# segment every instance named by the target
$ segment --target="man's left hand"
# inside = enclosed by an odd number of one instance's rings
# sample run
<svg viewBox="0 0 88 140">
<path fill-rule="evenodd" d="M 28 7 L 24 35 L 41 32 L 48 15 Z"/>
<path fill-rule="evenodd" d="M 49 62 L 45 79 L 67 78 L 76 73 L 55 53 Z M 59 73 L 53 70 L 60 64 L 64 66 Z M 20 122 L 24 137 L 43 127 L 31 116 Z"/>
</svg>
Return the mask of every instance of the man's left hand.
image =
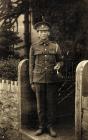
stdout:
<svg viewBox="0 0 88 140">
<path fill-rule="evenodd" d="M 58 63 L 54 66 L 54 70 L 59 70 L 61 66 L 60 63 Z"/>
</svg>

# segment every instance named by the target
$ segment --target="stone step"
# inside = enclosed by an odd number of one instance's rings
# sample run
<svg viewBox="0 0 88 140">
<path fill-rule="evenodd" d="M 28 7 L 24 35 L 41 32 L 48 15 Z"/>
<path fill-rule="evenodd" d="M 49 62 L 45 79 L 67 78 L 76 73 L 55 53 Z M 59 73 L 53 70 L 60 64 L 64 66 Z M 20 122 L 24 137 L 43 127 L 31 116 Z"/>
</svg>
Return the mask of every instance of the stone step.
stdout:
<svg viewBox="0 0 88 140">
<path fill-rule="evenodd" d="M 47 134 L 44 133 L 43 135 L 39 136 L 35 136 L 35 132 L 36 130 L 22 129 L 20 129 L 21 140 L 75 140 L 74 129 L 75 128 L 67 128 L 69 129 L 65 128 L 63 128 L 56 130 L 57 132 L 57 137 L 55 138 L 53 138 Z"/>
</svg>

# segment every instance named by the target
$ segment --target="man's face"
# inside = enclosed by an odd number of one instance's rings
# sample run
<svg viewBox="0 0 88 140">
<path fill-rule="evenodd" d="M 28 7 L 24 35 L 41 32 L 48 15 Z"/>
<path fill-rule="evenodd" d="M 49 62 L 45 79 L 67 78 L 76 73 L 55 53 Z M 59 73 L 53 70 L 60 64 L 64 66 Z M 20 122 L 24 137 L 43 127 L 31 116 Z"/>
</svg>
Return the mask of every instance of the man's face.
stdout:
<svg viewBox="0 0 88 140">
<path fill-rule="evenodd" d="M 48 38 L 50 34 L 51 33 L 47 30 L 39 30 L 38 33 L 39 38 L 42 40 L 44 40 Z"/>
</svg>

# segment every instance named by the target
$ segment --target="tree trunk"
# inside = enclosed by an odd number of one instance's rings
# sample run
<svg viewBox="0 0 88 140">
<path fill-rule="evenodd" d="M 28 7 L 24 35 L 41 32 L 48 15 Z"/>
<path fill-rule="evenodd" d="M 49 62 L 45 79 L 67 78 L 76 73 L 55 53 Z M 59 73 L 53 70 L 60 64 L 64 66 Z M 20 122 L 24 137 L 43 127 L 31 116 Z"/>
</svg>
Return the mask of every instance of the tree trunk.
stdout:
<svg viewBox="0 0 88 140">
<path fill-rule="evenodd" d="M 29 51 L 31 43 L 31 9 L 29 12 L 29 2 L 27 2 L 27 6 L 24 16 L 24 48 L 25 54 L 25 58 L 29 58 Z"/>
</svg>

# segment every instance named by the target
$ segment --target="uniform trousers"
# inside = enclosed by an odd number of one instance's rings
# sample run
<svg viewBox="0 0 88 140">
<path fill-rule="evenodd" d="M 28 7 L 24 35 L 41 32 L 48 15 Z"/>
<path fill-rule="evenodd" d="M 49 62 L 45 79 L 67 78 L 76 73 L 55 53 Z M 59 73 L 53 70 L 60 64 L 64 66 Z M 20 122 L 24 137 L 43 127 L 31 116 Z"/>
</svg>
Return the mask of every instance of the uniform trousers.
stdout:
<svg viewBox="0 0 88 140">
<path fill-rule="evenodd" d="M 36 92 L 37 108 L 38 117 L 39 121 L 39 128 L 52 127 L 53 123 L 54 125 L 55 113 L 55 109 L 56 101 L 55 103 L 56 99 L 55 101 L 56 97 L 55 98 L 56 93 L 55 95 L 57 88 L 57 84 L 55 83 L 37 83 L 35 84 Z"/>
</svg>

